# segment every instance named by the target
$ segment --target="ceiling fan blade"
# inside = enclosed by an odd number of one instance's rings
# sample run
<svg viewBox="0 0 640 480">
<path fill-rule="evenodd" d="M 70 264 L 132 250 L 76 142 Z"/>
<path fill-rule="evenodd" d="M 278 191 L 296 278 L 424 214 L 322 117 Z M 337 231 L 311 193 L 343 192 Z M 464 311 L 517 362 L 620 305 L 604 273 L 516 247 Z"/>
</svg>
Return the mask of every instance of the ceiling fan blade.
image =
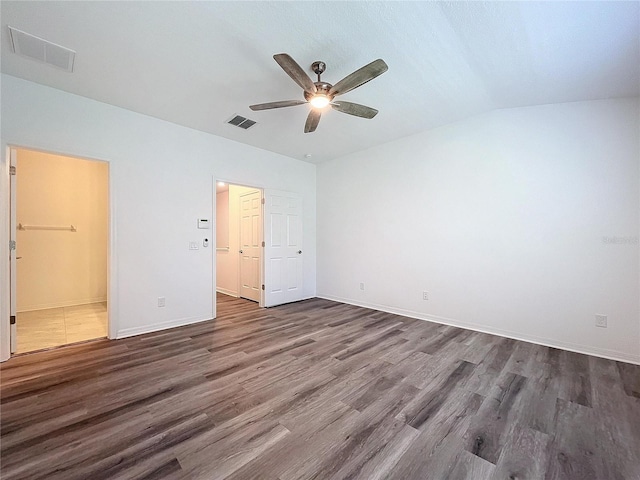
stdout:
<svg viewBox="0 0 640 480">
<path fill-rule="evenodd" d="M 388 70 L 387 64 L 381 59 L 377 59 L 369 64 L 357 70 L 341 80 L 330 89 L 329 94 L 334 96 L 343 94 L 354 89 L 375 78 Z"/>
<path fill-rule="evenodd" d="M 304 133 L 311 133 L 315 131 L 318 125 L 320 120 L 321 114 L 320 110 L 315 109 L 311 109 L 306 121 L 305 126 Z"/>
<path fill-rule="evenodd" d="M 254 111 L 266 110 L 271 109 L 287 107 L 295 106 L 307 103 L 306 101 L 296 100 L 290 100 L 288 101 L 279 101 L 260 104 L 252 105 L 249 108 Z"/>
<path fill-rule="evenodd" d="M 335 101 L 337 102 L 331 103 L 331 107 L 335 110 L 344 113 L 364 118 L 370 119 L 376 116 L 378 112 L 376 109 L 366 106 L 359 104 L 349 102 L 339 101 Z"/>
<path fill-rule="evenodd" d="M 285 53 L 273 55 L 275 60 L 288 75 L 306 92 L 311 94 L 315 94 L 317 90 L 315 85 L 311 78 L 307 74 L 292 57 Z"/>
</svg>

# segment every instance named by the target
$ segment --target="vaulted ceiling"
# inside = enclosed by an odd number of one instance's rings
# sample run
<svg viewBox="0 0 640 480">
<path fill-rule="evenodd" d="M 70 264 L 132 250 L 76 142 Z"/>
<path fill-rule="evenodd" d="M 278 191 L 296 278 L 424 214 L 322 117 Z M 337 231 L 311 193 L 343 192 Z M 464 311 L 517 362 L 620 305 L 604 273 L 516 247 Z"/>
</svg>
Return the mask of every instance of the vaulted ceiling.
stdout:
<svg viewBox="0 0 640 480">
<path fill-rule="evenodd" d="M 320 162 L 494 109 L 640 95 L 640 2 L 266 2 L 222 1 L 197 2 L 1 1 L 2 42 L 1 72 L 302 160 Z M 302 99 L 302 91 L 272 59 L 273 54 L 287 52 L 313 77 L 309 65 L 319 59 L 328 64 L 323 80 L 333 83 L 376 58 L 384 58 L 390 71 L 340 98 L 370 106 L 381 111 L 374 119 L 366 120 L 334 111 L 324 113 L 316 133 L 303 134 L 308 105 L 258 112 L 251 111 L 248 105 L 279 100 Z M 77 51 L 73 74 L 12 53 L 8 25 Z M 225 122 L 236 113 L 259 122 L 249 130 L 242 130 Z"/>
</svg>

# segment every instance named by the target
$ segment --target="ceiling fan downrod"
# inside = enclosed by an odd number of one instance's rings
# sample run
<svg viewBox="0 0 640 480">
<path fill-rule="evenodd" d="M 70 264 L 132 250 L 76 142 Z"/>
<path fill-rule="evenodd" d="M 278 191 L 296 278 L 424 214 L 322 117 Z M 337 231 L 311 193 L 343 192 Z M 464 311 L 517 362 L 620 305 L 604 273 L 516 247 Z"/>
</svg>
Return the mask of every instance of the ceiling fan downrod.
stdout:
<svg viewBox="0 0 640 480">
<path fill-rule="evenodd" d="M 333 95 L 328 94 L 333 86 L 333 85 L 329 83 L 321 81 L 321 75 L 326 69 L 326 64 L 321 61 L 317 61 L 311 64 L 312 71 L 317 75 L 317 82 L 313 82 L 316 88 L 316 93 L 304 92 L 304 96 L 307 101 L 311 101 L 313 98 L 321 96 L 326 97 L 329 102 L 333 99 Z"/>
</svg>

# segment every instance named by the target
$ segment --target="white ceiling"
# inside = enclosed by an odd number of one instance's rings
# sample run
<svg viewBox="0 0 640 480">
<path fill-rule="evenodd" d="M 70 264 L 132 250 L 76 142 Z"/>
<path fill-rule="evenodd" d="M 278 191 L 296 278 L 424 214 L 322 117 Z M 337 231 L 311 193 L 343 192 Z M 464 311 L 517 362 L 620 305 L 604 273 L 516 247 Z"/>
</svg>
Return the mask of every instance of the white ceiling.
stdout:
<svg viewBox="0 0 640 480">
<path fill-rule="evenodd" d="M 320 162 L 498 108 L 640 95 L 640 2 L 386 2 L 138 2 L 53 2 L 1 1 L 2 38 L 2 72 L 302 160 Z M 302 98 L 302 91 L 278 66 L 271 55 L 286 51 L 306 70 L 315 59 L 328 63 L 323 80 L 333 83 L 376 58 L 384 58 L 390 71 L 340 98 L 378 108 L 381 112 L 371 121 L 332 111 L 325 113 L 315 134 L 303 134 L 308 105 L 252 113 L 249 104 Z M 75 71 L 71 74 L 11 53 L 7 24 L 76 51 Z M 235 113 L 259 122 L 247 132 L 224 123 Z"/>
</svg>

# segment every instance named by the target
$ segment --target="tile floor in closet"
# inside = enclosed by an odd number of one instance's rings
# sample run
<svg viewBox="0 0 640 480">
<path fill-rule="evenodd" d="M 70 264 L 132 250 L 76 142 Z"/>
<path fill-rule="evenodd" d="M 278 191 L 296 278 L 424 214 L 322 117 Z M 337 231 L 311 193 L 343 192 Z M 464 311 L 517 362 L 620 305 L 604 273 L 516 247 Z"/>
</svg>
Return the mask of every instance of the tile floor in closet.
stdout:
<svg viewBox="0 0 640 480">
<path fill-rule="evenodd" d="M 24 312 L 18 312 L 17 317 L 17 353 L 22 353 L 44 349 L 66 344 L 79 342 L 107 336 L 107 306 L 106 302 L 97 303 Z"/>
</svg>

